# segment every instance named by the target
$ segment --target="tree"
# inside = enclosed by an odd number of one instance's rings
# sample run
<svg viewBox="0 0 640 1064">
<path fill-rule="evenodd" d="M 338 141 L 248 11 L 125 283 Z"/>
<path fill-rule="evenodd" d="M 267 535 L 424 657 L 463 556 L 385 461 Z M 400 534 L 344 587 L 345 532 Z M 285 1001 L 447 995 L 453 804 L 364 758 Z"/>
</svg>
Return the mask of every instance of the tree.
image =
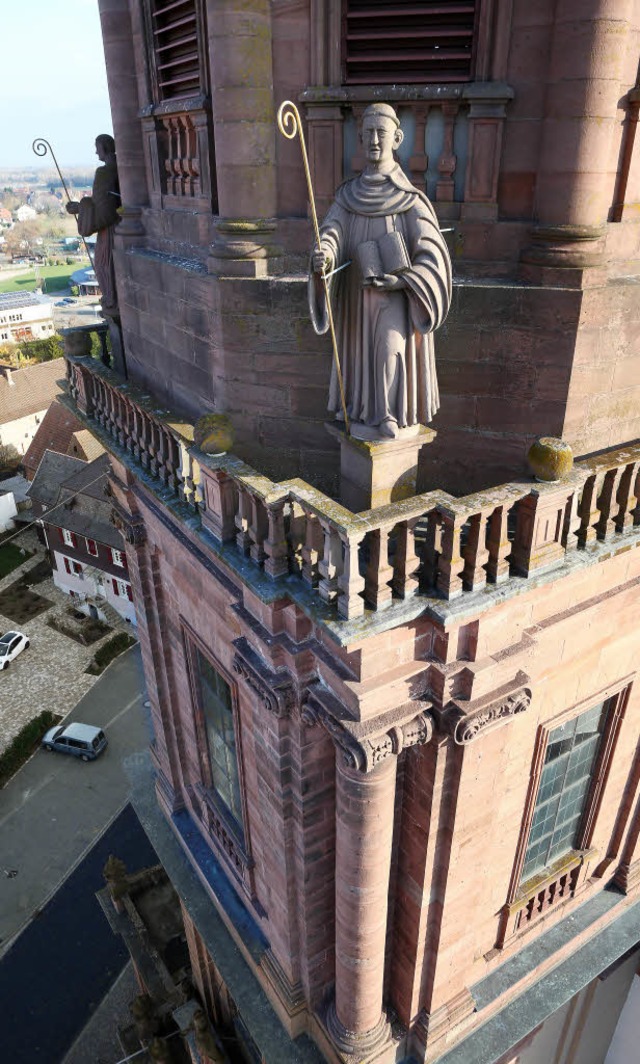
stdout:
<svg viewBox="0 0 640 1064">
<path fill-rule="evenodd" d="M 17 468 L 22 460 L 22 456 L 13 444 L 5 443 L 0 443 L 0 475 L 6 476 L 12 474 Z"/>
<path fill-rule="evenodd" d="M 23 222 L 18 222 L 6 233 L 4 246 L 5 252 L 13 258 L 31 255 L 36 245 L 36 241 L 39 237 L 39 224 L 34 220 L 30 220 Z"/>
</svg>

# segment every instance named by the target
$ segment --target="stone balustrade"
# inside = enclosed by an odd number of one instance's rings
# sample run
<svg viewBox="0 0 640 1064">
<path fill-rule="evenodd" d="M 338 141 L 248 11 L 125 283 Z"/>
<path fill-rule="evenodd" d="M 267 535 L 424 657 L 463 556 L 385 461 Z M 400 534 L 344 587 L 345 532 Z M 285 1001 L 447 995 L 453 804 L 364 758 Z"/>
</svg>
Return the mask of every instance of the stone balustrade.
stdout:
<svg viewBox="0 0 640 1064">
<path fill-rule="evenodd" d="M 427 192 L 441 218 L 497 218 L 497 184 L 503 128 L 507 106 L 514 90 L 499 81 L 457 84 L 413 86 L 388 86 L 383 99 L 396 107 L 405 137 L 398 154 L 403 168 L 417 187 Z M 322 214 L 328 209 L 338 184 L 362 170 L 364 163 L 358 130 L 364 109 L 376 98 L 376 91 L 369 87 L 345 86 L 338 88 L 309 88 L 302 95 L 308 126 L 309 152 L 318 209 Z"/>
<path fill-rule="evenodd" d="M 93 422 L 171 498 L 186 504 L 226 558 L 243 573 L 247 565 L 272 581 L 285 580 L 292 594 L 299 585 L 305 602 L 315 601 L 325 616 L 351 621 L 403 604 L 416 595 L 430 601 L 462 599 L 499 585 L 519 584 L 535 575 L 569 565 L 572 557 L 605 544 L 615 549 L 640 529 L 640 446 L 613 450 L 577 464 L 570 475 L 558 483 L 539 483 L 527 478 L 458 499 L 439 489 L 356 515 L 300 479 L 274 483 L 231 454 L 206 455 L 193 446 L 193 428 L 154 406 L 153 399 L 118 378 L 94 359 L 67 357 L 69 391 L 80 413 Z"/>
<path fill-rule="evenodd" d="M 114 444 L 130 455 L 134 463 L 142 468 L 167 493 L 186 504 L 192 512 L 199 513 L 203 507 L 199 468 L 189 450 L 193 442 L 193 426 L 172 417 L 169 411 L 157 408 L 152 397 L 123 381 L 111 370 L 91 358 L 66 355 L 66 363 L 69 394 L 81 415 L 101 428 Z"/>
</svg>

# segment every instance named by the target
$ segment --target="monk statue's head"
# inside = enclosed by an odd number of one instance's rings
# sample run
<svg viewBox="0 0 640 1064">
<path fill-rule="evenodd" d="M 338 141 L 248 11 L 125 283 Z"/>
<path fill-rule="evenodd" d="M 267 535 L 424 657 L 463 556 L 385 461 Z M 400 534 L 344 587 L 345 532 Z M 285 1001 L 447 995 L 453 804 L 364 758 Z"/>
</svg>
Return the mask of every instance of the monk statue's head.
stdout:
<svg viewBox="0 0 640 1064">
<path fill-rule="evenodd" d="M 367 107 L 363 115 L 361 133 L 361 138 L 368 165 L 376 169 L 383 169 L 394 162 L 393 153 L 401 144 L 404 136 L 400 127 L 400 123 L 394 108 L 384 103 L 374 103 Z"/>
<path fill-rule="evenodd" d="M 95 141 L 95 146 L 96 154 L 101 162 L 106 162 L 109 156 L 115 156 L 115 142 L 113 137 L 108 134 L 100 134 Z"/>
</svg>

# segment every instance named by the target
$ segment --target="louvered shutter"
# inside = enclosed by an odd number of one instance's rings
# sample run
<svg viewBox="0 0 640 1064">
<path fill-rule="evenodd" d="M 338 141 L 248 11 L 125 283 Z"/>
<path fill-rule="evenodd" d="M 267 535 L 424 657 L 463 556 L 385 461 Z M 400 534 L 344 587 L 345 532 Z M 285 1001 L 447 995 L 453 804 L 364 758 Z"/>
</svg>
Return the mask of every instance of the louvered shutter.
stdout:
<svg viewBox="0 0 640 1064">
<path fill-rule="evenodd" d="M 69 559 L 65 557 L 64 560 L 63 558 L 64 562 L 65 569 L 68 574 L 71 574 L 72 571 L 71 566 Z"/>
<path fill-rule="evenodd" d="M 159 95 L 161 100 L 181 98 L 195 95 L 201 92 L 200 66 L 198 44 L 198 24 L 196 0 L 151 0 L 151 30 Z"/>
<path fill-rule="evenodd" d="M 344 0 L 343 77 L 346 84 L 393 84 L 462 82 L 472 79 L 474 32 L 478 1 L 460 2 L 445 0 L 438 2 L 416 2 L 412 0 Z"/>
<path fill-rule="evenodd" d="M 118 582 L 115 578 L 112 578 L 112 582 L 114 594 L 119 597 L 119 593 Z"/>
</svg>

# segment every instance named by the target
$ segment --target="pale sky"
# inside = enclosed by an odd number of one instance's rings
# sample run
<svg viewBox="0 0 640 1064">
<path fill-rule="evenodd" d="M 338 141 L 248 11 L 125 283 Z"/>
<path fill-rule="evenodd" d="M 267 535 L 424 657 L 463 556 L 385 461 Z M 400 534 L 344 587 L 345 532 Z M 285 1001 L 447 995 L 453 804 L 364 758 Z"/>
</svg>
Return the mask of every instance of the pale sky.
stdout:
<svg viewBox="0 0 640 1064">
<path fill-rule="evenodd" d="M 50 141 L 60 165 L 95 167 L 94 140 L 99 133 L 112 133 L 98 6 L 98 0 L 18 0 L 1 0 L 0 24 L 0 168 L 36 165 L 52 166 L 50 155 L 38 160 L 30 147 L 35 137 L 43 137 Z"/>
</svg>

